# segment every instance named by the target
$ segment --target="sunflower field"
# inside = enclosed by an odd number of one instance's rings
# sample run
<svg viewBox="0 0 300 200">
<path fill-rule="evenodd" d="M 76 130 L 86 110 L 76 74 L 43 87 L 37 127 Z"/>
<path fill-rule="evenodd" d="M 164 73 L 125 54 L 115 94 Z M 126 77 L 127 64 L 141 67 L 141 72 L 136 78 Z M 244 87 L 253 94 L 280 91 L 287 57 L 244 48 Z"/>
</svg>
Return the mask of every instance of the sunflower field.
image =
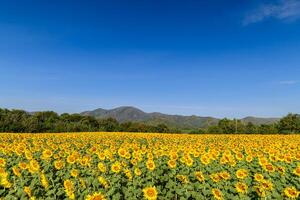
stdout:
<svg viewBox="0 0 300 200">
<path fill-rule="evenodd" d="M 169 134 L 117 133 L 102 133 L 71 133 L 49 134 L 0 134 L 0 199 L 44 199 L 83 199 L 92 200 L 111 199 L 115 200 L 122 199 L 138 200 L 145 199 L 151 200 L 160 199 L 164 200 L 205 199 L 299 199 L 300 183 L 300 135 L 203 135 Z"/>
</svg>

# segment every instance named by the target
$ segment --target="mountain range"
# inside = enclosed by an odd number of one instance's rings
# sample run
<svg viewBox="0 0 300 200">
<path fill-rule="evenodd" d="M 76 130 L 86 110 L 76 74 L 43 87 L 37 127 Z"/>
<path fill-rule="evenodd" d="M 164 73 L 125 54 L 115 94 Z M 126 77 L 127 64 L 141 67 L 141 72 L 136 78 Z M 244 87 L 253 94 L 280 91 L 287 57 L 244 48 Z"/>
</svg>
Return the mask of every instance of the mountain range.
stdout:
<svg viewBox="0 0 300 200">
<path fill-rule="evenodd" d="M 157 112 L 148 113 L 141 110 L 137 108 L 129 106 L 124 106 L 111 109 L 104 109 L 100 108 L 90 111 L 86 111 L 79 114 L 86 116 L 92 116 L 98 118 L 107 118 L 111 117 L 122 123 L 131 121 L 132 122 L 143 122 L 150 125 L 155 125 L 163 123 L 170 127 L 184 129 L 190 129 L 203 128 L 207 127 L 211 125 L 216 125 L 220 119 L 212 117 L 205 117 L 193 115 L 189 116 L 177 115 L 173 115 L 165 114 Z M 245 123 L 251 122 L 256 125 L 265 124 L 270 124 L 275 122 L 279 120 L 279 118 L 266 118 L 250 117 L 246 117 L 239 120 L 243 121 Z"/>
</svg>

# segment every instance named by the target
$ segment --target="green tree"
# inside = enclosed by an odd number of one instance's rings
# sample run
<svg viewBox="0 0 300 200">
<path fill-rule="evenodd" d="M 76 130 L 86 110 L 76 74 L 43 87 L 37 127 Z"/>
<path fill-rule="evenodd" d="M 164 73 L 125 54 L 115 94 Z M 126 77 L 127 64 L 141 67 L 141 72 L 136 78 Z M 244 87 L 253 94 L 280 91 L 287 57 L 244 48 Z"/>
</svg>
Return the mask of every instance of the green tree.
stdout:
<svg viewBox="0 0 300 200">
<path fill-rule="evenodd" d="M 252 122 L 248 122 L 246 126 L 245 127 L 245 133 L 248 134 L 253 134 L 258 133 L 258 127 L 253 124 Z"/>
<path fill-rule="evenodd" d="M 105 131 L 111 132 L 118 131 L 119 131 L 119 124 L 117 120 L 113 118 L 108 118 L 106 119 L 101 119 L 98 121 L 100 130 Z"/>
<path fill-rule="evenodd" d="M 293 114 L 291 113 L 281 119 L 278 124 L 278 128 L 281 134 L 282 133 L 300 133 L 300 115 L 298 114 Z"/>
<path fill-rule="evenodd" d="M 263 124 L 259 126 L 258 129 L 258 133 L 261 134 L 278 134 L 278 130 L 275 124 Z"/>
</svg>

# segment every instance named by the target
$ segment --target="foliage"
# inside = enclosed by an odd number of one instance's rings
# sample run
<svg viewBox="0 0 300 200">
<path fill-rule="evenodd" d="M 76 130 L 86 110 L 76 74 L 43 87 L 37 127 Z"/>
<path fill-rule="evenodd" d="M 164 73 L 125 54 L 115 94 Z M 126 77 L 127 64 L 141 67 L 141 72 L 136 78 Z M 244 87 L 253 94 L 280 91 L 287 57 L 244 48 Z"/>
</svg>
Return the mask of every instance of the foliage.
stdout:
<svg viewBox="0 0 300 200">
<path fill-rule="evenodd" d="M 277 123 L 256 125 L 250 122 L 246 123 L 246 124 L 239 120 L 234 119 L 232 120 L 225 118 L 219 121 L 217 125 L 211 126 L 205 129 L 193 130 L 192 133 L 199 133 L 222 134 L 275 134 L 282 133 L 286 134 L 295 133 L 300 133 L 300 115 L 296 114 L 288 114 L 288 115 L 284 117 Z"/>
<path fill-rule="evenodd" d="M 115 119 L 111 118 L 101 119 L 96 119 L 95 117 L 87 116 L 83 116 L 79 114 L 68 114 L 66 113 L 59 115 L 57 113 L 50 111 L 42 112 L 30 113 L 20 110 L 14 110 L 0 109 L 0 132 L 9 132 L 28 133 L 71 132 L 90 132 L 101 131 L 112 132 L 116 131 L 135 132 L 161 132 L 159 133 L 173 132 L 173 130 L 169 129 L 166 125 L 162 124 L 154 125 L 147 125 L 141 122 L 130 122 L 120 123 Z"/>
<path fill-rule="evenodd" d="M 278 123 L 256 125 L 250 122 L 246 123 L 241 120 L 235 119 L 231 120 L 226 118 L 219 120 L 217 124 L 208 126 L 207 128 L 203 128 L 191 130 L 172 128 L 168 127 L 167 125 L 162 123 L 155 125 L 150 125 L 143 122 L 130 122 L 130 121 L 121 123 L 113 118 L 106 118 L 100 119 L 90 116 L 85 116 L 78 114 L 69 114 L 65 113 L 60 115 L 51 111 L 30 113 L 20 110 L 14 110 L 0 109 L 0 132 L 36 133 L 56 132 L 95 132 L 99 131 L 112 132 L 128 132 L 177 133 L 186 132 L 184 133 L 201 134 L 207 133 L 212 134 L 275 134 L 282 133 L 286 134 L 293 133 L 300 133 L 300 115 L 296 114 L 289 114 L 281 119 Z"/>
</svg>

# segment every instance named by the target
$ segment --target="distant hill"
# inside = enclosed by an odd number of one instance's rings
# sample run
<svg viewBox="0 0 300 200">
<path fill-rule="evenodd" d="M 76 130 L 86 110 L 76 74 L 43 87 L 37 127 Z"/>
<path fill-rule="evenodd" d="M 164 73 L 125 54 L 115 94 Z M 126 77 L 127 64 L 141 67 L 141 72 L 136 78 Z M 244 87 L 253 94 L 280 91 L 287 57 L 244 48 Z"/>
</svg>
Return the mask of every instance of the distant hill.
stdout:
<svg viewBox="0 0 300 200">
<path fill-rule="evenodd" d="M 246 123 L 250 122 L 257 125 L 264 124 L 271 124 L 280 120 L 280 118 L 266 118 L 250 117 L 246 117 L 241 120 Z"/>
<path fill-rule="evenodd" d="M 118 108 L 110 109 L 106 110 L 101 108 L 91 111 L 86 111 L 81 113 L 81 115 L 88 116 L 92 116 L 98 118 L 106 118 L 110 117 L 114 118 L 120 122 L 126 122 L 130 121 L 137 122 L 143 122 L 152 125 L 156 125 L 162 123 L 174 128 L 187 129 L 204 128 L 211 125 L 216 125 L 220 119 L 215 118 L 211 117 L 204 117 L 192 115 L 193 116 L 172 115 L 160 113 L 159 112 L 147 113 L 137 108 L 128 106 L 123 106 Z M 240 120 L 246 123 L 251 122 L 255 124 L 269 124 L 275 122 L 279 120 L 278 118 L 265 118 L 247 117 Z"/>
</svg>

